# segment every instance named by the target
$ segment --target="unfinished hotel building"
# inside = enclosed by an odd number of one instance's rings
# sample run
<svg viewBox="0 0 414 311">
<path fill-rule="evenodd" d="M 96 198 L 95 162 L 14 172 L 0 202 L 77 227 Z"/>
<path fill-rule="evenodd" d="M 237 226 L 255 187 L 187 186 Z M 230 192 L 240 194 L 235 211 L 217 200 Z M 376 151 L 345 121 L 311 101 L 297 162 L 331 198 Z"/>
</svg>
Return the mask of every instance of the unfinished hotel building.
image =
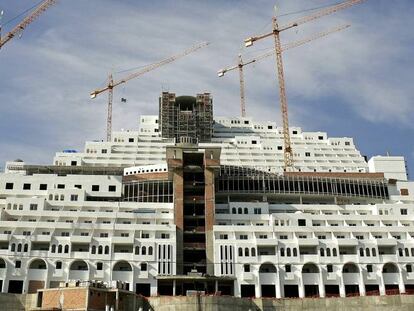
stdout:
<svg viewBox="0 0 414 311">
<path fill-rule="evenodd" d="M 408 292 L 414 289 L 413 261 L 414 257 L 414 183 L 408 181 L 403 157 L 376 156 L 367 161 L 356 148 L 352 138 L 329 138 L 325 132 L 304 132 L 295 126 L 290 128 L 294 153 L 294 172 L 283 173 L 283 130 L 273 122 L 256 122 L 249 118 L 214 118 L 210 93 L 177 97 L 171 93 L 163 93 L 160 98 L 159 116 L 141 116 L 139 130 L 115 132 L 110 142 L 88 141 L 83 152 L 68 150 L 56 154 L 53 165 L 28 165 L 21 161 L 8 162 L 4 173 L 0 174 L 0 288 L 3 292 L 31 293 L 40 288 L 57 287 L 60 282 L 73 280 L 124 281 L 129 290 L 146 295 L 184 295 L 190 290 L 246 297 L 289 297 L 384 294 L 388 291 Z"/>
</svg>

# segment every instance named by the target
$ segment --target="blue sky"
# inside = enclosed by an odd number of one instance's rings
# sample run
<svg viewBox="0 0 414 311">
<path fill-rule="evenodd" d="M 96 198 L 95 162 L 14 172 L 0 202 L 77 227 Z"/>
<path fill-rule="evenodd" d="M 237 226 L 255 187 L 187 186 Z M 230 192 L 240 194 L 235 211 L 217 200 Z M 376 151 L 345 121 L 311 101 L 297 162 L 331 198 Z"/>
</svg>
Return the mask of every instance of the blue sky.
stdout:
<svg viewBox="0 0 414 311">
<path fill-rule="evenodd" d="M 113 130 L 137 128 L 139 114 L 157 114 L 158 97 L 163 89 L 185 95 L 208 91 L 213 95 L 216 115 L 232 116 L 239 113 L 238 72 L 229 73 L 219 79 L 216 73 L 220 68 L 234 64 L 238 53 L 242 53 L 246 59 L 268 50 L 272 45 L 272 40 L 264 40 L 247 49 L 242 46 L 243 38 L 270 30 L 273 7 L 277 2 L 279 15 L 335 3 L 335 0 L 255 0 L 247 1 L 155 0 L 151 1 L 121 0 L 61 0 L 25 29 L 22 38 L 12 40 L 0 50 L 0 166 L 6 161 L 21 158 L 30 163 L 51 163 L 54 153 L 67 148 L 82 150 L 85 140 L 104 139 L 106 123 L 106 94 L 90 101 L 89 92 L 103 85 L 108 73 L 145 65 L 177 53 L 198 42 L 211 41 L 210 46 L 129 82 L 115 90 Z M 414 173 L 414 116 L 413 103 L 414 60 L 412 56 L 414 44 L 414 3 L 409 0 L 368 0 L 351 8 L 306 24 L 282 34 L 282 41 L 286 43 L 304 38 L 313 33 L 350 22 L 351 28 L 285 52 L 284 56 L 286 80 L 291 126 L 299 126 L 308 131 L 327 131 L 329 136 L 353 137 L 360 152 L 368 156 L 380 154 L 404 155 L 408 163 L 410 171 Z M 247 114 L 255 119 L 280 121 L 278 90 L 273 57 L 245 68 Z M 3 23 L 35 4 L 39 0 L 1 0 L 0 7 L 4 12 Z M 280 17 L 282 24 L 308 13 Z M 3 34 L 11 29 L 15 22 L 4 25 Z M 126 104 L 120 102 L 121 96 L 129 99 Z"/>
</svg>

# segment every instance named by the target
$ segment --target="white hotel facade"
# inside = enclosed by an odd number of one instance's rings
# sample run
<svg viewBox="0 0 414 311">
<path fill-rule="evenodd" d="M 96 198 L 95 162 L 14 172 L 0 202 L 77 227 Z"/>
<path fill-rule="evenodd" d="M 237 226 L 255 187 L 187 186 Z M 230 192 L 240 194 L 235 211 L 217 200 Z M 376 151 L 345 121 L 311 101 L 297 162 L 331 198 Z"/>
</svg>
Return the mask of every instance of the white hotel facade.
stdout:
<svg viewBox="0 0 414 311">
<path fill-rule="evenodd" d="M 138 130 L 114 132 L 110 142 L 95 141 L 86 143 L 83 152 L 66 151 L 56 153 L 52 165 L 28 165 L 20 161 L 8 162 L 4 173 L 0 174 L 0 288 L 2 292 L 27 293 L 74 280 L 97 280 L 110 284 L 114 281 L 126 282 L 128 289 L 146 295 L 185 295 L 188 289 L 246 297 L 342 296 L 414 291 L 414 183 L 407 180 L 404 157 L 376 156 L 367 161 L 356 148 L 352 138 L 333 138 L 322 132 L 304 132 L 299 128 L 290 128 L 294 158 L 295 172 L 283 173 L 283 142 L 282 129 L 272 122 L 256 122 L 249 118 L 214 118 L 211 140 L 196 143 L 162 136 L 160 116 L 141 116 Z"/>
</svg>

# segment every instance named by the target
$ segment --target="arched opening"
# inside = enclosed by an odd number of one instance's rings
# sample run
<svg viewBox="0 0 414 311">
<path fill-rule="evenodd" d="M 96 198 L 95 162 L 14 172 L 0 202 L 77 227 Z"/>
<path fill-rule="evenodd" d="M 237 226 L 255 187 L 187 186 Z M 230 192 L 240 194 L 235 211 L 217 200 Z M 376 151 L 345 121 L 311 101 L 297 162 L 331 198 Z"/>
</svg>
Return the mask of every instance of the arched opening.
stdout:
<svg viewBox="0 0 414 311">
<path fill-rule="evenodd" d="M 144 246 L 142 246 L 141 250 L 141 254 L 144 255 L 146 255 L 146 247 Z"/>
<path fill-rule="evenodd" d="M 270 263 L 264 263 L 260 266 L 259 271 L 259 273 L 277 273 L 277 270 L 274 264 Z"/>
<path fill-rule="evenodd" d="M 320 256 L 323 257 L 325 256 L 325 252 L 324 248 L 320 248 Z"/>
<path fill-rule="evenodd" d="M 73 262 L 72 263 L 70 266 L 70 270 L 73 271 L 86 271 L 88 270 L 88 266 L 86 262 L 82 260 L 77 260 Z"/>
<path fill-rule="evenodd" d="M 22 250 L 22 245 L 20 242 L 17 247 L 17 252 L 21 252 Z"/>
<path fill-rule="evenodd" d="M 23 252 L 24 250 L 24 252 L 28 252 L 28 244 L 24 244 Z"/>
<path fill-rule="evenodd" d="M 153 255 L 153 248 L 154 247 L 150 246 L 148 248 L 148 255 Z"/>
<path fill-rule="evenodd" d="M 359 271 L 359 269 L 357 265 L 353 263 L 348 263 L 344 265 L 342 271 L 344 273 L 358 273 Z"/>
<path fill-rule="evenodd" d="M 291 249 L 289 248 L 288 247 L 286 251 L 287 257 L 291 257 Z"/>
<path fill-rule="evenodd" d="M 64 249 L 64 253 L 69 253 L 69 245 L 65 245 Z"/>
<path fill-rule="evenodd" d="M 253 248 L 251 250 L 251 256 L 255 257 L 256 255 L 256 250 L 257 249 Z"/>
<path fill-rule="evenodd" d="M 5 269 L 6 267 L 6 263 L 4 259 L 2 258 L 0 258 L 0 269 Z"/>
<path fill-rule="evenodd" d="M 319 268 L 315 265 L 317 264 L 310 263 L 308 263 L 304 265 L 302 269 L 302 273 L 319 273 Z"/>
<path fill-rule="evenodd" d="M 297 257 L 297 248 L 293 248 L 293 256 L 296 257 Z"/>
<path fill-rule="evenodd" d="M 113 268 L 113 271 L 132 271 L 132 266 L 126 261 L 120 261 L 116 263 Z"/>
<path fill-rule="evenodd" d="M 326 250 L 326 256 L 329 257 L 331 256 L 331 250 L 332 249 L 328 248 Z"/>
<path fill-rule="evenodd" d="M 105 254 L 109 254 L 109 246 L 105 246 Z"/>
<path fill-rule="evenodd" d="M 96 247 L 94 244 L 91 249 L 91 253 L 94 254 L 96 253 Z"/>
<path fill-rule="evenodd" d="M 336 257 L 337 255 L 337 249 L 335 248 L 333 248 L 333 256 Z"/>
<path fill-rule="evenodd" d="M 29 269 L 38 269 L 43 270 L 47 269 L 46 262 L 44 260 L 40 259 L 36 259 L 32 261 L 29 266 Z"/>
<path fill-rule="evenodd" d="M 58 245 L 58 253 L 62 253 L 62 248 L 63 250 L 62 246 L 63 245 Z"/>
<path fill-rule="evenodd" d="M 238 256 L 241 257 L 243 256 L 243 249 L 242 248 L 238 248 Z"/>
<path fill-rule="evenodd" d="M 245 248 L 245 256 L 248 257 L 249 257 L 249 248 Z"/>
<path fill-rule="evenodd" d="M 396 264 L 392 263 L 386 263 L 383 267 L 382 272 L 385 273 L 398 273 L 399 271 L 398 266 L 397 268 Z"/>
<path fill-rule="evenodd" d="M 367 257 L 370 257 L 370 249 L 368 248 L 366 248 L 365 252 Z"/>
<path fill-rule="evenodd" d="M 141 247 L 137 246 L 135 248 L 135 255 L 139 255 L 140 253 L 140 248 Z"/>
<path fill-rule="evenodd" d="M 100 244 L 100 246 L 98 246 L 98 254 L 103 254 L 103 248 Z"/>
</svg>

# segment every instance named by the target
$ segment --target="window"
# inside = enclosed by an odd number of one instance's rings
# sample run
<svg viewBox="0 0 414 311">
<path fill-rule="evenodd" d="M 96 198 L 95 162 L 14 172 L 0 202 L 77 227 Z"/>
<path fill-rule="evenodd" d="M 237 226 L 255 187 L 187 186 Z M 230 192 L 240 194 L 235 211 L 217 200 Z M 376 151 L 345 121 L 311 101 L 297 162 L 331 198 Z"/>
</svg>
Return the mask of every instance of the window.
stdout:
<svg viewBox="0 0 414 311">
<path fill-rule="evenodd" d="M 121 237 L 129 237 L 129 233 L 121 233 Z"/>
<path fill-rule="evenodd" d="M 30 210 L 31 210 L 34 211 L 32 210 L 37 210 L 38 206 L 37 204 L 30 204 Z"/>
<path fill-rule="evenodd" d="M 286 273 L 290 273 L 291 271 L 291 265 L 285 265 L 285 271 Z"/>
<path fill-rule="evenodd" d="M 147 264 L 145 263 L 141 263 L 140 267 L 141 269 L 141 271 L 147 271 Z"/>
<path fill-rule="evenodd" d="M 59 189 L 65 189 L 65 185 L 63 184 L 58 184 L 57 187 Z"/>
<path fill-rule="evenodd" d="M 89 233 L 87 232 L 81 232 L 81 234 L 79 235 L 84 236 L 89 236 Z"/>
<path fill-rule="evenodd" d="M 114 185 L 109 185 L 108 190 L 110 192 L 116 192 L 116 186 Z"/>
<path fill-rule="evenodd" d="M 101 150 L 102 154 L 106 154 L 107 153 L 107 149 L 103 149 Z"/>
<path fill-rule="evenodd" d="M 70 201 L 78 201 L 78 195 L 74 194 L 73 193 L 70 197 Z"/>
<path fill-rule="evenodd" d="M 277 150 L 283 150 L 283 147 L 281 146 L 277 146 Z"/>
<path fill-rule="evenodd" d="M 13 183 L 6 183 L 5 188 L 7 190 L 12 190 L 14 185 Z"/>
<path fill-rule="evenodd" d="M 297 130 L 293 130 L 292 133 L 294 134 L 298 134 L 298 131 Z"/>
<path fill-rule="evenodd" d="M 63 232 L 62 231 L 61 236 L 66 237 L 64 236 L 68 237 L 69 236 L 69 232 Z"/>
<path fill-rule="evenodd" d="M 100 237 L 104 237 L 104 238 L 108 237 L 108 233 L 100 233 Z"/>
<path fill-rule="evenodd" d="M 130 138 L 129 137 L 128 142 L 134 142 L 134 138 Z"/>
<path fill-rule="evenodd" d="M 286 235 L 281 235 L 280 234 L 279 239 L 283 240 L 287 240 L 288 238 L 288 236 Z"/>
<path fill-rule="evenodd" d="M 47 190 L 47 184 L 40 184 L 39 189 L 40 190 Z"/>
<path fill-rule="evenodd" d="M 15 265 L 15 267 L 16 269 L 21 268 L 21 261 L 20 260 L 16 260 Z"/>
<path fill-rule="evenodd" d="M 407 264 L 406 267 L 407 273 L 411 273 L 412 271 L 412 265 L 411 264 Z"/>
<path fill-rule="evenodd" d="M 29 231 L 23 231 L 23 235 L 26 236 L 30 236 L 31 234 L 31 232 Z"/>
<path fill-rule="evenodd" d="M 99 185 L 92 185 L 92 191 L 99 191 Z"/>
<path fill-rule="evenodd" d="M 77 184 L 73 186 L 76 188 L 81 189 L 82 189 L 82 185 Z"/>
<path fill-rule="evenodd" d="M 254 208 L 254 214 L 261 214 L 261 208 Z"/>
<path fill-rule="evenodd" d="M 405 208 L 401 208 L 400 211 L 401 215 L 407 215 L 408 214 L 408 210 Z"/>
<path fill-rule="evenodd" d="M 245 264 L 244 267 L 244 272 L 250 272 L 250 265 L 249 264 Z"/>
<path fill-rule="evenodd" d="M 259 237 L 259 239 L 267 239 L 268 237 L 268 236 L 264 234 L 260 234 Z"/>
<path fill-rule="evenodd" d="M 142 233 L 141 236 L 141 238 L 145 239 L 149 239 L 149 233 Z"/>
<path fill-rule="evenodd" d="M 239 238 L 241 240 L 247 240 L 248 238 L 248 236 L 246 235 L 240 235 Z"/>
<path fill-rule="evenodd" d="M 76 166 L 77 165 L 77 161 L 71 161 L 71 166 Z"/>
<path fill-rule="evenodd" d="M 23 186 L 23 190 L 30 190 L 31 188 L 31 184 L 25 183 Z"/>
<path fill-rule="evenodd" d="M 333 265 L 332 264 L 328 264 L 327 267 L 327 271 L 328 273 L 332 273 L 333 271 Z"/>
<path fill-rule="evenodd" d="M 226 234 L 220 234 L 219 239 L 223 240 L 227 240 L 228 239 L 228 235 Z"/>
<path fill-rule="evenodd" d="M 310 155 L 310 152 L 305 152 L 305 156 L 308 157 L 310 157 L 311 153 Z"/>
<path fill-rule="evenodd" d="M 298 219 L 298 226 L 306 226 L 306 220 L 304 219 Z"/>
<path fill-rule="evenodd" d="M 56 264 L 56 270 L 58 270 L 62 269 L 62 262 L 61 261 L 57 261 Z"/>
<path fill-rule="evenodd" d="M 97 262 L 97 270 L 99 271 L 103 270 L 103 263 L 101 262 Z"/>
<path fill-rule="evenodd" d="M 368 264 L 367 267 L 367 271 L 368 273 L 372 273 L 373 271 L 373 266 L 370 264 Z"/>
</svg>

